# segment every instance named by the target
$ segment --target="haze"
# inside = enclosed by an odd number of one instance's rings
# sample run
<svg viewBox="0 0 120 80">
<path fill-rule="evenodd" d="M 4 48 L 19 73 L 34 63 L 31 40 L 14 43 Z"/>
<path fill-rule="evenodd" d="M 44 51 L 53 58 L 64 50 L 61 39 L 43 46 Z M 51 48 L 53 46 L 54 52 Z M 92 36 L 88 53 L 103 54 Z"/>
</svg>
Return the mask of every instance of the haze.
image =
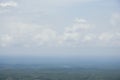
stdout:
<svg viewBox="0 0 120 80">
<path fill-rule="evenodd" d="M 86 65 L 92 66 L 96 66 L 94 65 L 101 66 L 111 66 L 118 67 L 120 63 L 120 7 L 119 3 L 120 4 L 119 0 L 0 0 L 0 63 L 23 63 L 28 64 L 26 63 L 39 64 L 43 63 L 47 64 L 51 64 L 55 63 L 56 64 L 71 65 L 88 66 Z"/>
</svg>

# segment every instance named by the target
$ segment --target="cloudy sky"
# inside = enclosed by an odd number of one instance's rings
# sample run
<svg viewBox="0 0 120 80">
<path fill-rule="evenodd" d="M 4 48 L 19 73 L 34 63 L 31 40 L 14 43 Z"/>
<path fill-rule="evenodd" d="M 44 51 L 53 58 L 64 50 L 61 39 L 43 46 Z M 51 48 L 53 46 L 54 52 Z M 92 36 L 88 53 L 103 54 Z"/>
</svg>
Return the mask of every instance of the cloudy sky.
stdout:
<svg viewBox="0 0 120 80">
<path fill-rule="evenodd" d="M 73 56 L 86 57 L 93 56 L 97 57 L 102 58 L 106 57 L 112 59 L 120 58 L 120 5 L 120 1 L 118 0 L 0 0 L 0 56 L 13 56 L 24 55 L 29 56 L 29 55 L 33 56 L 37 55 L 42 56 Z"/>
</svg>

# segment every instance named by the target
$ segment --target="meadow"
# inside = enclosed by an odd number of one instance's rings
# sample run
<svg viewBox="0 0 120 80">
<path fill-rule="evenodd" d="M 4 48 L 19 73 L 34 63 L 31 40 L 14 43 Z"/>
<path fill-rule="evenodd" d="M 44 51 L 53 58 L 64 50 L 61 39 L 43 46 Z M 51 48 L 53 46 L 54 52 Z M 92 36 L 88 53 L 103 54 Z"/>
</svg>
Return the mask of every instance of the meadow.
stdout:
<svg viewBox="0 0 120 80">
<path fill-rule="evenodd" d="M 0 80 L 120 80 L 120 69 L 105 69 L 89 68 L 66 68 L 68 67 L 64 68 L 57 68 L 59 67 L 53 68 L 37 68 L 39 67 L 35 68 L 23 67 L 21 69 L 21 65 L 20 67 L 13 67 L 15 68 L 11 67 L 12 68 L 8 67 L 10 68 L 6 67 L 1 67 L 0 70 Z"/>
</svg>

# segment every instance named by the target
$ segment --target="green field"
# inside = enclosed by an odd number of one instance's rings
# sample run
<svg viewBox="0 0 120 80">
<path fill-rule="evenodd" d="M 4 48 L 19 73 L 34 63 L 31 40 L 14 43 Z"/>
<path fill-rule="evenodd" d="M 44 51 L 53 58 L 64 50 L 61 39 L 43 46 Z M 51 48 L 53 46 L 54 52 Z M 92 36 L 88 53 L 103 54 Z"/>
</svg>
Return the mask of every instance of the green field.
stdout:
<svg viewBox="0 0 120 80">
<path fill-rule="evenodd" d="M 12 69 L 8 68 L 9 69 L 5 68 L 1 68 L 3 69 L 0 69 L 0 80 L 120 80 L 120 70 L 116 69 L 90 69 L 74 68 L 68 68 L 70 69 L 64 68 L 54 68 L 46 69 L 48 68 L 44 69 L 32 69 L 34 68 L 29 69 L 25 68 L 26 69 L 17 69 L 19 68 L 15 69 L 11 68 Z"/>
</svg>

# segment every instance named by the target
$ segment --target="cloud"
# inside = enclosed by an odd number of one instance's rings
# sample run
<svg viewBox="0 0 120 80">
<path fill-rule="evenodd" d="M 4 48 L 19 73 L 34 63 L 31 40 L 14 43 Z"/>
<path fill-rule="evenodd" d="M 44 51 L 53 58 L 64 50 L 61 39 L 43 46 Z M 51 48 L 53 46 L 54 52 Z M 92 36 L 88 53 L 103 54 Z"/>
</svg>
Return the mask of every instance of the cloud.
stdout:
<svg viewBox="0 0 120 80">
<path fill-rule="evenodd" d="M 13 37 L 8 34 L 4 35 L 1 35 L 0 38 L 0 46 L 5 47 L 9 45 L 13 42 Z"/>
<path fill-rule="evenodd" d="M 46 44 L 48 45 L 50 43 L 54 43 L 56 38 L 56 32 L 54 30 L 47 28 L 49 29 L 44 29 L 40 32 L 38 34 L 34 35 L 33 40 L 38 46 Z"/>
<path fill-rule="evenodd" d="M 67 27 L 65 28 L 65 32 L 79 32 L 93 28 L 92 27 L 92 25 L 86 22 L 88 21 L 84 19 L 80 19 L 78 18 L 76 19 L 75 20 L 75 21 L 72 26 L 73 27 Z"/>
<path fill-rule="evenodd" d="M 67 43 L 74 43 L 79 40 L 80 36 L 80 34 L 78 33 L 72 32 L 74 33 L 64 33 L 60 38 L 58 41 L 58 43 L 63 45 Z"/>
<path fill-rule="evenodd" d="M 118 46 L 120 46 L 120 32 L 116 32 L 115 34 L 114 32 L 113 42 L 112 40 L 113 45 Z"/>
<path fill-rule="evenodd" d="M 60 32 L 62 33 L 58 33 L 57 30 L 54 29 L 48 25 L 41 25 L 25 23 L 15 21 L 11 21 L 6 24 L 2 24 L 2 26 L 0 30 L 0 45 L 1 47 L 14 46 L 14 45 L 28 47 L 37 46 L 35 47 L 44 46 L 78 46 L 88 46 L 86 45 L 94 46 L 92 45 L 102 46 L 107 45 L 107 46 L 111 45 L 113 46 L 120 45 L 120 32 L 118 31 L 112 31 L 114 32 L 108 31 L 104 31 L 94 32 L 96 31 L 93 31 L 97 29 L 97 25 L 95 28 L 92 23 L 91 25 L 86 19 L 76 18 L 78 19 L 73 20 L 73 22 L 71 26 L 67 27 L 65 27 L 63 31 Z"/>
<path fill-rule="evenodd" d="M 120 46 L 120 34 L 119 36 L 120 32 L 103 32 L 97 35 L 97 45 L 102 46 Z"/>
<path fill-rule="evenodd" d="M 94 40 L 96 36 L 93 34 L 88 34 L 84 36 L 82 41 L 85 42 L 87 42 L 94 41 Z"/>
<path fill-rule="evenodd" d="M 88 35 L 88 31 L 94 27 L 86 21 L 88 20 L 78 18 L 73 21 L 75 21 L 71 27 L 66 27 L 64 32 L 59 41 L 59 43 L 64 45 L 64 44 L 68 43 L 73 44 L 79 44 L 83 41 L 85 41 L 92 40 L 92 36 L 87 36 L 89 35 L 86 36 L 87 33 Z"/>
<path fill-rule="evenodd" d="M 120 26 L 120 13 L 116 13 L 112 14 L 112 16 L 110 22 L 112 25 L 113 26 Z"/>
<path fill-rule="evenodd" d="M 90 40 L 93 37 L 89 36 L 91 37 L 85 36 L 84 38 L 84 36 L 86 33 L 86 31 L 91 29 L 92 27 L 92 25 L 86 22 L 88 21 L 84 19 L 78 19 L 80 18 L 73 20 L 75 21 L 71 27 L 65 27 L 65 30 L 60 34 L 56 33 L 58 32 L 52 28 L 48 26 L 42 25 L 29 24 L 16 22 L 10 22 L 4 25 L 3 29 L 1 31 L 0 29 L 2 35 L 3 34 L 8 34 L 13 38 L 12 40 L 14 43 L 11 42 L 11 44 L 16 45 L 22 45 L 27 47 L 30 46 L 42 46 L 47 45 L 45 46 L 52 45 L 59 45 L 70 44 L 68 43 L 73 44 L 79 44 L 79 42 L 83 40 L 86 41 Z M 2 41 L 1 42 L 2 44 Z"/>
<path fill-rule="evenodd" d="M 9 7 L 16 7 L 18 4 L 17 3 L 13 1 L 8 1 L 10 2 L 0 2 L 0 7 L 4 8 Z"/>
<path fill-rule="evenodd" d="M 86 23 L 87 21 L 85 19 L 77 18 L 76 17 L 75 22 L 82 23 Z"/>
<path fill-rule="evenodd" d="M 98 38 L 99 40 L 104 41 L 108 41 L 112 39 L 114 35 L 109 33 L 104 33 L 100 34 L 100 36 Z"/>
<path fill-rule="evenodd" d="M 8 23 L 6 26 L 5 24 L 5 29 L 4 27 L 1 31 L 0 29 L 1 33 L 2 36 L 0 36 L 1 40 L 0 43 L 2 44 L 6 43 L 7 46 L 7 43 L 11 43 L 11 45 L 19 45 L 28 47 L 29 46 L 38 46 L 45 45 L 49 45 L 55 42 L 56 36 L 56 31 L 51 28 L 44 25 L 40 25 L 30 24 L 15 22 L 12 22 Z M 7 35 L 7 36 L 3 34 L 9 34 L 10 36 Z"/>
<path fill-rule="evenodd" d="M 66 6 L 66 5 L 71 5 L 76 3 L 86 3 L 86 2 L 92 2 L 92 1 L 96 1 L 96 0 L 44 0 L 50 4 L 55 5 L 55 6 Z M 97 1 L 98 1 L 98 0 Z"/>
</svg>

